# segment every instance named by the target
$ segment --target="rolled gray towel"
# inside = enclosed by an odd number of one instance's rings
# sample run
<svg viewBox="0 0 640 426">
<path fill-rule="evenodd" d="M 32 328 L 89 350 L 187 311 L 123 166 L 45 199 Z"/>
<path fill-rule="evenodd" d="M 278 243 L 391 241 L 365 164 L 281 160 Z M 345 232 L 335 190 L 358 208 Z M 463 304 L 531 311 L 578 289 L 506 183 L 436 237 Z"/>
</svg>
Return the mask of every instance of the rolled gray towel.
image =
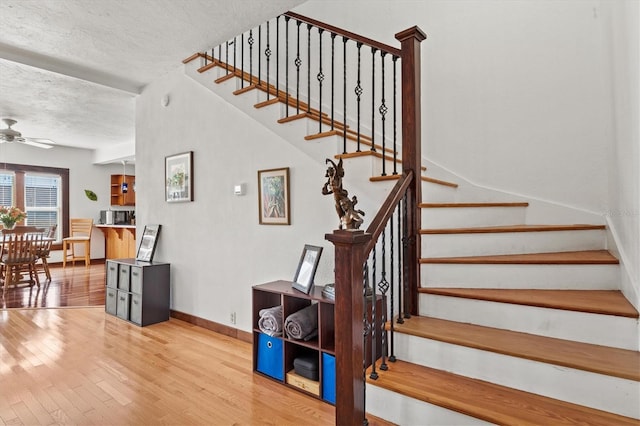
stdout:
<svg viewBox="0 0 640 426">
<path fill-rule="evenodd" d="M 282 306 L 278 305 L 270 308 L 260 310 L 259 315 L 258 328 L 264 333 L 270 336 L 278 336 L 282 335 L 283 328 L 282 311 Z"/>
<path fill-rule="evenodd" d="M 311 305 L 296 312 L 290 315 L 286 318 L 284 327 L 288 337 L 297 340 L 309 340 L 317 335 L 317 331 L 318 317 L 317 312 L 318 308 L 316 303 Z"/>
</svg>

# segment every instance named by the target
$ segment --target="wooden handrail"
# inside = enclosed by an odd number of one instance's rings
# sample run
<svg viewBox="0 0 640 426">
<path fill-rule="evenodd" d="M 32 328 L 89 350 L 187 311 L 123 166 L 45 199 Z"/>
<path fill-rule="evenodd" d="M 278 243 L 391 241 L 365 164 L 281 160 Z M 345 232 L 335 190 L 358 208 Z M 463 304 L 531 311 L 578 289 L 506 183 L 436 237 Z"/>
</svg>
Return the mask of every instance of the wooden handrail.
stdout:
<svg viewBox="0 0 640 426">
<path fill-rule="evenodd" d="M 309 24 L 335 34 L 346 37 L 351 40 L 362 43 L 368 46 L 374 47 L 390 54 L 399 57 L 401 56 L 401 50 L 399 49 L 354 33 L 348 31 L 304 16 L 290 11 L 283 14 L 283 15 L 304 23 Z"/>
<path fill-rule="evenodd" d="M 409 171 L 400 178 L 393 188 L 385 201 L 365 232 L 373 237 L 365 247 L 364 255 L 367 257 L 377 242 L 378 238 L 385 228 L 388 221 L 409 186 L 412 182 L 414 177 L 413 171 Z"/>
</svg>

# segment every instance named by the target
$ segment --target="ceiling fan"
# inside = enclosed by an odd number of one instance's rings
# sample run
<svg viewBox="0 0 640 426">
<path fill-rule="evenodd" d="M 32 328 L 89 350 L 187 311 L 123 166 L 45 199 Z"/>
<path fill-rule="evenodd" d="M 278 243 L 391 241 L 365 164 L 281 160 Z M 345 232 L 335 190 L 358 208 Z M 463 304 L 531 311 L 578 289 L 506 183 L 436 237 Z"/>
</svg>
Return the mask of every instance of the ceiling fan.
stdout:
<svg viewBox="0 0 640 426">
<path fill-rule="evenodd" d="M 22 143 L 40 148 L 49 149 L 53 147 L 50 144 L 54 144 L 56 143 L 48 139 L 34 138 L 28 138 L 22 137 L 22 134 L 11 127 L 17 123 L 17 121 L 13 119 L 7 118 L 3 118 L 2 120 L 8 127 L 0 129 L 0 143 L 9 142 L 17 142 Z"/>
</svg>

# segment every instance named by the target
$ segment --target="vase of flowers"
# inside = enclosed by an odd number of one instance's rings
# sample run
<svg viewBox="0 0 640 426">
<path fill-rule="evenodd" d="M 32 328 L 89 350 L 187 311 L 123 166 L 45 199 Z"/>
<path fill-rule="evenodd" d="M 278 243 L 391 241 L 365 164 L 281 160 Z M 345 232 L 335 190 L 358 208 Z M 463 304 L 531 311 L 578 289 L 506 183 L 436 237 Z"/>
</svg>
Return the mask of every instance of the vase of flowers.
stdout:
<svg viewBox="0 0 640 426">
<path fill-rule="evenodd" d="M 28 215 L 22 211 L 18 208 L 13 206 L 0 206 L 0 221 L 5 229 L 14 229 L 17 222 L 24 220 Z"/>
</svg>

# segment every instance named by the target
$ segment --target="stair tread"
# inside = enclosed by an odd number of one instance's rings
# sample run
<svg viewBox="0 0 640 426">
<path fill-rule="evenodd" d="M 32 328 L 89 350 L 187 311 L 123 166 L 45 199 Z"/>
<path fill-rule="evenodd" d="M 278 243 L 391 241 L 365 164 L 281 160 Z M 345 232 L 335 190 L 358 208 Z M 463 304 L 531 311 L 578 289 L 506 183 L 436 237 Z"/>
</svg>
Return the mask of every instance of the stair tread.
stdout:
<svg viewBox="0 0 640 426">
<path fill-rule="evenodd" d="M 528 289 L 479 289 L 457 288 L 420 288 L 418 292 L 438 295 L 515 304 L 565 310 L 634 318 L 639 318 L 638 312 L 619 290 L 550 290 Z"/>
<path fill-rule="evenodd" d="M 421 180 L 427 182 L 450 187 L 457 188 L 458 184 L 438 179 L 433 178 L 426 176 L 421 176 Z M 397 180 L 403 175 L 399 174 L 389 174 L 384 176 L 375 176 L 370 178 L 370 182 L 375 182 L 393 180 Z"/>
<path fill-rule="evenodd" d="M 386 389 L 496 424 L 539 425 L 547 424 L 564 425 L 586 424 L 591 425 L 638 425 L 638 420 L 570 403 L 443 371 L 402 361 L 389 363 L 389 370 L 380 372 L 377 380 L 367 379 L 367 383 Z"/>
<path fill-rule="evenodd" d="M 574 224 L 542 225 L 543 224 L 523 224 L 519 225 L 495 226 L 479 227 L 428 229 L 421 229 L 420 234 L 464 234 L 487 233 L 499 233 L 522 232 L 540 232 L 563 231 L 601 230 L 607 229 L 604 225 Z"/>
<path fill-rule="evenodd" d="M 394 324 L 394 331 L 415 336 L 522 358 L 636 381 L 640 381 L 640 352 L 524 333 L 422 316 L 415 316 L 399 324 Z"/>
<path fill-rule="evenodd" d="M 577 264 L 619 264 L 618 260 L 606 250 L 587 250 L 585 251 L 576 251 L 518 254 L 476 256 L 421 258 L 420 263 L 472 264 Z"/>
</svg>

